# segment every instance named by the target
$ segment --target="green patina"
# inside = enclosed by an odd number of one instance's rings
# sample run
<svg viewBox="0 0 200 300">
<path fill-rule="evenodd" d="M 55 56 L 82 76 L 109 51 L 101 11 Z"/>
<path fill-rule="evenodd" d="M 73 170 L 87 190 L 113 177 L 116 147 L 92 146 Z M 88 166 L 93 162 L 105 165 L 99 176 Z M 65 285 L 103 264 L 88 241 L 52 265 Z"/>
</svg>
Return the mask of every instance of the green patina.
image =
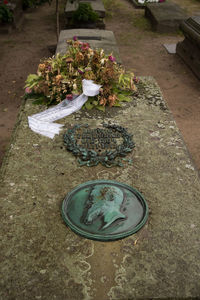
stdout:
<svg viewBox="0 0 200 300">
<path fill-rule="evenodd" d="M 122 162 L 120 157 L 124 157 L 129 153 L 130 153 L 135 146 L 134 142 L 132 140 L 132 134 L 129 134 L 126 129 L 121 126 L 113 124 L 103 124 L 103 127 L 108 130 L 98 128 L 96 129 L 88 129 L 82 132 L 82 128 L 87 128 L 89 124 L 76 124 L 72 129 L 68 129 L 67 133 L 64 134 L 64 144 L 68 150 L 72 152 L 75 156 L 79 157 L 78 161 L 81 166 L 95 166 L 100 163 L 106 167 L 119 166 L 123 166 Z M 121 144 L 117 144 L 114 139 L 118 137 L 123 139 Z M 81 140 L 83 144 L 78 143 L 80 138 Z M 106 148 L 108 150 L 101 151 Z M 91 149 L 98 149 L 96 151 Z M 115 150 L 111 150 L 112 147 Z"/>
<path fill-rule="evenodd" d="M 72 230 L 85 237 L 90 239 L 104 241 L 111 241 L 124 238 L 136 232 L 143 227 L 147 220 L 148 214 L 148 206 L 142 195 L 134 188 L 116 181 L 106 180 L 93 180 L 80 185 L 71 191 L 66 197 L 62 205 L 62 215 L 67 225 L 69 225 Z"/>
</svg>

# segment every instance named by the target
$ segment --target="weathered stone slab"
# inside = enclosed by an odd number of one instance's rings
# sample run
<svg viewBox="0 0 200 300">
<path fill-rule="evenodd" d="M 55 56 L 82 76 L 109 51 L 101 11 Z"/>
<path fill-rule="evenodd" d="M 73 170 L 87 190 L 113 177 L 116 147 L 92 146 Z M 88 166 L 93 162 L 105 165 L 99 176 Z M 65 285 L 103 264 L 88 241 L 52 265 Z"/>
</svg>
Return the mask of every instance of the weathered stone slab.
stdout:
<svg viewBox="0 0 200 300">
<path fill-rule="evenodd" d="M 56 53 L 60 53 L 62 54 L 66 53 L 67 45 L 66 41 L 71 39 L 75 36 L 77 36 L 79 40 L 85 42 L 89 42 L 92 48 L 103 48 L 107 54 L 113 53 L 113 54 L 116 58 L 118 62 L 121 62 L 118 48 L 116 42 L 115 37 L 112 31 L 103 30 L 95 29 L 72 29 L 68 30 L 62 30 L 60 33 L 59 40 L 57 46 Z"/>
<path fill-rule="evenodd" d="M 184 22 L 181 25 L 181 30 L 182 30 L 185 37 L 185 39 L 177 44 L 177 53 L 185 62 L 192 70 L 197 76 L 200 80 L 200 16 L 196 16 L 188 19 Z"/>
<path fill-rule="evenodd" d="M 200 16 L 195 16 L 188 18 L 188 19 L 181 23 L 180 28 L 182 31 L 185 37 L 191 41 L 193 43 L 195 43 L 200 49 Z"/>
<path fill-rule="evenodd" d="M 114 108 L 105 112 L 78 112 L 60 121 L 65 127 L 63 131 L 76 123 L 87 123 L 91 126 L 98 126 L 103 122 L 111 121 L 126 127 L 132 135 L 137 147 L 129 157 L 134 163 L 124 163 L 124 167 L 117 167 L 106 169 L 100 165 L 91 168 L 79 166 L 75 157 L 64 149 L 62 133 L 52 140 L 32 132 L 28 126 L 27 117 L 46 108 L 42 106 L 34 106 L 28 100 L 22 108 L 9 150 L 1 170 L 2 179 L 1 186 L 1 259 L 0 263 L 2 272 L 0 295 L 0 299 L 51 299 L 80 300 L 169 299 L 198 299 L 200 290 L 200 220 L 199 216 L 200 206 L 200 181 L 197 172 L 194 168 L 176 125 L 169 111 L 165 107 L 159 88 L 153 78 L 143 78 L 138 99 L 134 98 L 132 103 L 127 103 L 121 108 Z M 71 231 L 63 222 L 60 214 L 61 204 L 65 196 L 72 188 L 86 181 L 95 179 L 110 179 L 131 185 L 142 192 L 149 205 L 151 213 L 148 222 L 143 229 L 136 234 L 125 239 L 113 242 L 96 242 L 82 238 Z"/>
<path fill-rule="evenodd" d="M 194 45 L 191 41 L 186 38 L 183 42 L 179 42 L 177 45 L 177 53 L 192 70 L 200 80 L 200 49 Z"/>
<path fill-rule="evenodd" d="M 180 6 L 172 2 L 162 2 L 164 3 L 147 4 L 145 8 L 145 15 L 150 21 L 152 25 L 152 29 L 155 31 L 162 33 L 173 32 L 177 31 L 181 22 L 186 19 L 186 14 L 183 9 L 179 7 Z"/>
</svg>

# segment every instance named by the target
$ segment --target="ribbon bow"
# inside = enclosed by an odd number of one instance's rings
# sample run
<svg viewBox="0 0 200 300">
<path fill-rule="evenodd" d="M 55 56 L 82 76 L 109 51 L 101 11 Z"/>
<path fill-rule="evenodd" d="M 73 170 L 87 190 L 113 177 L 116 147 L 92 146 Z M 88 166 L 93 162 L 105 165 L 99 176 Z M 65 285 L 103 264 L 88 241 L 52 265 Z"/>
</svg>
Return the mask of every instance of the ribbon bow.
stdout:
<svg viewBox="0 0 200 300">
<path fill-rule="evenodd" d="M 55 121 L 71 114 L 81 109 L 81 108 L 88 99 L 88 96 L 94 96 L 98 95 L 101 85 L 96 84 L 91 80 L 86 80 L 82 80 L 82 85 L 83 93 L 71 101 L 69 100 L 64 100 L 59 104 L 52 108 L 50 108 L 42 112 L 28 117 L 29 127 L 35 132 L 45 136 L 53 139 L 56 133 L 58 135 L 63 124 L 53 123 Z"/>
</svg>

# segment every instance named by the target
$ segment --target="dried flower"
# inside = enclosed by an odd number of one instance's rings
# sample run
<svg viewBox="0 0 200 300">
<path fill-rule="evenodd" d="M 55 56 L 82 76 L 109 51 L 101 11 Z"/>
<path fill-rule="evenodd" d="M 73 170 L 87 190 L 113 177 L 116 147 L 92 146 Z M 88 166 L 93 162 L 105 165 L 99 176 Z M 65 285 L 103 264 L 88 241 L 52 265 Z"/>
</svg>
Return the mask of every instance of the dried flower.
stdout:
<svg viewBox="0 0 200 300">
<path fill-rule="evenodd" d="M 73 85 L 73 89 L 76 90 L 77 90 L 77 84 L 75 82 Z"/>
<path fill-rule="evenodd" d="M 57 75 L 55 79 L 57 85 L 59 85 L 61 81 L 62 77 L 62 75 Z"/>
<path fill-rule="evenodd" d="M 89 49 L 90 45 L 87 43 L 83 43 L 81 47 L 81 50 L 85 51 L 85 50 Z"/>
<path fill-rule="evenodd" d="M 74 61 L 73 58 L 69 57 L 67 58 L 66 59 L 67 64 L 68 63 L 72 63 Z"/>
<path fill-rule="evenodd" d="M 103 97 L 102 97 L 99 102 L 99 104 L 105 106 L 107 102 L 107 99 Z"/>
<path fill-rule="evenodd" d="M 137 83 L 139 82 L 139 78 L 135 76 L 134 75 L 133 80 L 136 84 Z"/>
<path fill-rule="evenodd" d="M 89 48 L 88 50 L 88 54 L 91 56 L 95 55 L 94 54 L 94 53 L 93 49 Z"/>
<path fill-rule="evenodd" d="M 117 59 L 113 56 L 112 55 L 108 56 L 108 58 L 111 62 L 115 62 L 116 60 Z"/>
<path fill-rule="evenodd" d="M 73 95 L 71 94 L 67 94 L 66 97 L 67 100 L 73 100 Z"/>
<path fill-rule="evenodd" d="M 45 64 L 43 63 L 44 64 L 39 64 L 38 68 L 41 72 L 42 71 L 45 69 Z"/>
<path fill-rule="evenodd" d="M 79 69 L 78 70 L 78 71 L 81 75 L 84 74 L 83 70 Z"/>
<path fill-rule="evenodd" d="M 110 108 L 111 107 L 114 105 L 117 98 L 117 97 L 114 93 L 112 96 L 111 94 L 108 98 Z"/>
<path fill-rule="evenodd" d="M 84 59 L 84 55 L 80 52 L 79 51 L 76 55 L 76 61 L 79 62 L 83 61 Z"/>
<path fill-rule="evenodd" d="M 25 88 L 25 93 L 28 94 L 32 93 L 32 89 L 28 87 Z"/>
</svg>

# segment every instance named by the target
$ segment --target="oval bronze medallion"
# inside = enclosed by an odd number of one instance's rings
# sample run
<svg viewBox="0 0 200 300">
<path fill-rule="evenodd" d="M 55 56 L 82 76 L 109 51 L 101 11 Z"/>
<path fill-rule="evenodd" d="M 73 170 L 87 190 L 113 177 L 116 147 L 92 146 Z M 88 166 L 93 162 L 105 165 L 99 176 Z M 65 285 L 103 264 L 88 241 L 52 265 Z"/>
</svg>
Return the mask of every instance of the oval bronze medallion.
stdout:
<svg viewBox="0 0 200 300">
<path fill-rule="evenodd" d="M 137 232 L 146 223 L 148 216 L 148 207 L 146 202 L 142 195 L 135 189 L 125 184 L 109 180 L 97 180 L 93 181 L 89 181 L 78 186 L 69 193 L 64 200 L 62 206 L 62 216 L 67 225 L 75 232 L 87 238 L 96 240 L 109 241 L 123 238 Z"/>
</svg>

